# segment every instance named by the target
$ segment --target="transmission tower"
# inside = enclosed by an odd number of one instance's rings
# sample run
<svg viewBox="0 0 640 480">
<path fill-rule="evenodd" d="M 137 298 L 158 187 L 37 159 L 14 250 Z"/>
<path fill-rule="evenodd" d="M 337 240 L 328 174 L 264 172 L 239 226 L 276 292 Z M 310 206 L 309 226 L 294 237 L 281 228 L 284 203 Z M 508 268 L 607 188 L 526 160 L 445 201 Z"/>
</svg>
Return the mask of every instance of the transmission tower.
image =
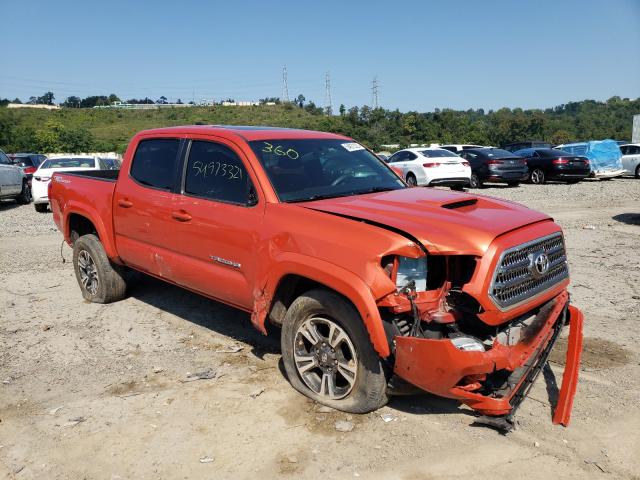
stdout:
<svg viewBox="0 0 640 480">
<path fill-rule="evenodd" d="M 374 109 L 377 109 L 379 106 L 378 97 L 378 93 L 379 87 L 377 77 L 374 77 L 374 78 L 372 82 L 372 104 Z"/>
<path fill-rule="evenodd" d="M 287 68 L 285 64 L 282 69 L 282 102 L 284 103 L 288 103 L 289 101 L 288 83 L 287 72 Z"/>
<path fill-rule="evenodd" d="M 328 115 L 332 115 L 332 108 L 331 87 L 331 83 L 330 74 L 328 71 L 325 76 L 325 110 L 327 114 Z"/>
</svg>

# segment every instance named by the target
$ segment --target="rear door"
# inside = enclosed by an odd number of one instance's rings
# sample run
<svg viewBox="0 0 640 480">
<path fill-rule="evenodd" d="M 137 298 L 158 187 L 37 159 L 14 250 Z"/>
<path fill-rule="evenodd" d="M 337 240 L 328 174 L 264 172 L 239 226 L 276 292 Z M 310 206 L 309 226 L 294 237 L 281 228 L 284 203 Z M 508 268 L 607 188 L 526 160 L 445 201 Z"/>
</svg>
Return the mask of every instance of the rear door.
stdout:
<svg viewBox="0 0 640 480">
<path fill-rule="evenodd" d="M 183 218 L 173 226 L 173 238 L 180 246 L 181 263 L 179 283 L 204 294 L 245 309 L 252 309 L 254 300 L 254 280 L 259 249 L 260 233 L 264 218 L 264 201 L 247 158 L 241 149 L 227 139 L 206 137 L 193 137 L 189 143 L 183 169 L 183 177 L 176 209 Z"/>
<path fill-rule="evenodd" d="M 153 138 L 141 139 L 137 146 L 128 170 L 120 175 L 116 185 L 113 202 L 114 231 L 118 254 L 125 263 L 136 268 L 160 277 L 173 281 L 179 261 L 179 244 L 173 232 L 178 222 L 173 212 L 177 211 L 177 199 L 175 191 L 179 183 L 179 159 L 184 142 L 178 138 Z"/>
</svg>

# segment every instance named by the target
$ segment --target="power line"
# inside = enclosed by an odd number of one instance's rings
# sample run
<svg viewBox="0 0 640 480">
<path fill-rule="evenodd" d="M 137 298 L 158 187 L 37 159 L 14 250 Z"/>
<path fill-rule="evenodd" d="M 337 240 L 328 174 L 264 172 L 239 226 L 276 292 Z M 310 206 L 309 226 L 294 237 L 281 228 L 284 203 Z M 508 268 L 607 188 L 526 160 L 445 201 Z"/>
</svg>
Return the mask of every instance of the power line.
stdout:
<svg viewBox="0 0 640 480">
<path fill-rule="evenodd" d="M 376 109 L 379 107 L 378 96 L 379 87 L 377 77 L 374 77 L 373 81 L 372 82 L 372 104 L 374 109 Z"/>
<path fill-rule="evenodd" d="M 289 102 L 288 81 L 287 74 L 287 69 L 286 65 L 284 65 L 282 71 L 282 102 L 287 103 Z"/>
<path fill-rule="evenodd" d="M 325 110 L 327 114 L 328 115 L 332 115 L 332 108 L 331 87 L 331 83 L 330 74 L 328 71 L 325 76 Z"/>
</svg>

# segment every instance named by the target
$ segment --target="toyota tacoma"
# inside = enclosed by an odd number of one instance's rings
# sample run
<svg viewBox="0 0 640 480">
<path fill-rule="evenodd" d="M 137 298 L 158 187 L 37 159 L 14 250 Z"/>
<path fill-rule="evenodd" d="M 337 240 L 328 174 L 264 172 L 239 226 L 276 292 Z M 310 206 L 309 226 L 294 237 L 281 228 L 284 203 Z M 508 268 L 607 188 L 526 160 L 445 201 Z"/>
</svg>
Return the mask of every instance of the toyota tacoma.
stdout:
<svg viewBox="0 0 640 480">
<path fill-rule="evenodd" d="M 467 404 L 491 423 L 509 429 L 515 410 L 526 395 L 565 325 L 569 327 L 567 358 L 553 422 L 568 425 L 577 383 L 582 340 L 582 313 L 568 301 L 569 274 L 562 228 L 546 215 L 511 202 L 460 192 L 408 187 L 390 167 L 354 140 L 337 134 L 279 128 L 200 125 L 140 131 L 128 145 L 120 171 L 54 172 L 49 193 L 54 221 L 73 250 L 73 266 L 83 297 L 102 304 L 125 298 L 128 269 L 137 270 L 250 313 L 253 325 L 266 335 L 268 322 L 281 327 L 282 358 L 288 379 L 295 389 L 319 403 L 347 412 L 364 413 L 385 405 L 394 379 Z"/>
</svg>

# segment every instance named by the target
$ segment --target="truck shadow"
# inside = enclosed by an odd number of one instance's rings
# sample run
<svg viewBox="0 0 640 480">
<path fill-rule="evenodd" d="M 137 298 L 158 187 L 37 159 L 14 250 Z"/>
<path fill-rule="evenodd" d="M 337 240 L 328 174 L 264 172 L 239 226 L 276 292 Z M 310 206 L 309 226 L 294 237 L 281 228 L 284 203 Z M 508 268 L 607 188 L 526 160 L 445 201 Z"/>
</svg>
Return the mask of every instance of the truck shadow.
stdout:
<svg viewBox="0 0 640 480">
<path fill-rule="evenodd" d="M 266 353 L 280 353 L 279 332 L 269 330 L 269 335 L 265 336 L 256 330 L 251 323 L 249 314 L 240 310 L 215 301 L 184 289 L 143 274 L 134 272 L 128 282 L 130 296 L 149 305 L 174 315 L 188 322 L 201 326 L 219 334 L 249 345 L 251 353 L 261 360 Z"/>
<path fill-rule="evenodd" d="M 613 216 L 613 220 L 630 225 L 640 225 L 640 213 L 624 213 Z"/>
</svg>

